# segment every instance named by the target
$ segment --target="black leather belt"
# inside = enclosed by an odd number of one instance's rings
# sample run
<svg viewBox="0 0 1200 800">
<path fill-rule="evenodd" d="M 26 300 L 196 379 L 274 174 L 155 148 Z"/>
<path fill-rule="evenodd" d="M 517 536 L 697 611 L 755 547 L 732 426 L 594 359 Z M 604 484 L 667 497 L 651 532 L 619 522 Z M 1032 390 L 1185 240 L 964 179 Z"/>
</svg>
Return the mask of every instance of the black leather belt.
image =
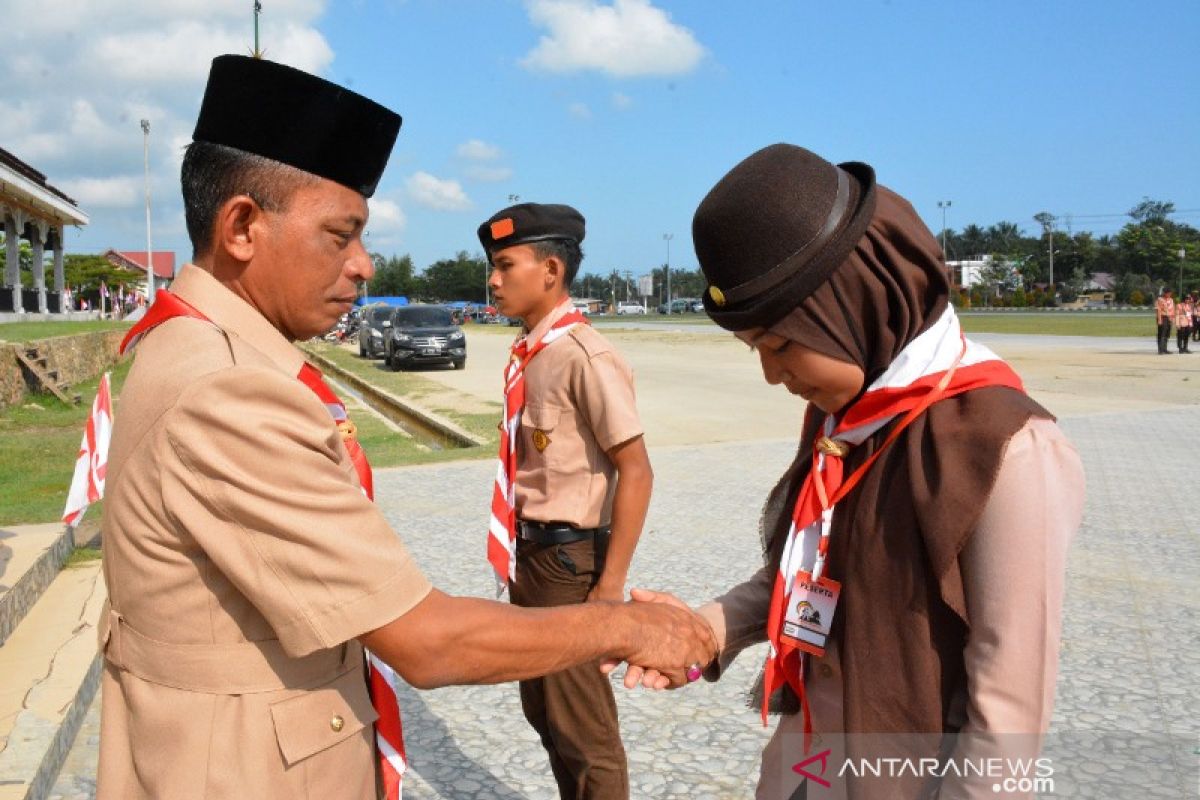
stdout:
<svg viewBox="0 0 1200 800">
<path fill-rule="evenodd" d="M 583 540 L 608 536 L 612 529 L 608 526 L 587 529 L 578 528 L 565 523 L 545 523 L 533 521 L 517 520 L 518 537 L 541 544 L 564 544 Z"/>
</svg>

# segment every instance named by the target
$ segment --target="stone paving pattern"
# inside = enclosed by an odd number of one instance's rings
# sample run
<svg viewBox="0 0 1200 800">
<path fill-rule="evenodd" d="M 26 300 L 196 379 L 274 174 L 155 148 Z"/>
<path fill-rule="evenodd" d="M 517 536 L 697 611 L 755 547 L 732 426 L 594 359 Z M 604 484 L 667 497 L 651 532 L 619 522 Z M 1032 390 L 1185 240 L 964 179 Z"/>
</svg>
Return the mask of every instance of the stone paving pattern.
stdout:
<svg viewBox="0 0 1200 800">
<path fill-rule="evenodd" d="M 1055 797 L 1197 797 L 1200 639 L 1195 571 L 1200 562 L 1200 530 L 1192 488 L 1195 484 L 1194 453 L 1200 452 L 1200 406 L 1147 412 L 1083 416 L 1063 419 L 1063 426 L 1083 456 L 1088 483 L 1085 519 L 1070 558 L 1058 699 L 1046 753 L 1054 762 Z M 759 562 L 756 516 L 766 493 L 792 456 L 794 441 L 780 440 L 651 449 L 657 484 L 648 524 L 631 573 L 631 585 L 673 590 L 688 602 L 699 603 L 753 572 Z M 743 700 L 763 656 L 761 647 L 745 653 L 722 681 L 668 693 L 617 692 L 634 797 L 709 800 L 752 797 L 760 751 L 769 734 Z M 515 685 L 404 692 L 402 702 L 411 768 L 404 791 L 409 800 L 453 799 L 550 800 L 557 796 L 543 751 L 521 714 Z M 492 463 L 472 462 L 379 471 L 375 480 L 381 505 L 436 585 L 452 593 L 491 596 L 493 582 L 484 559 L 484 516 L 491 490 Z M 93 707 L 52 798 L 93 798 L 98 717 Z"/>
</svg>

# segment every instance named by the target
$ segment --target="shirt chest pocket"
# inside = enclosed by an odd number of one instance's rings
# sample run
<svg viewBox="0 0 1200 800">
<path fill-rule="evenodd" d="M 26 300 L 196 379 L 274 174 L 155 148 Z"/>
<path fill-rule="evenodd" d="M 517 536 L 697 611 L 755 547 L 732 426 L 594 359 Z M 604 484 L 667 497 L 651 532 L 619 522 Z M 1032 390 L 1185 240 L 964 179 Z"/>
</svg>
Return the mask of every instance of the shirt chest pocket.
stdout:
<svg viewBox="0 0 1200 800">
<path fill-rule="evenodd" d="M 521 443 L 524 450 L 524 461 L 531 464 L 541 463 L 550 466 L 558 462 L 564 443 L 559 441 L 562 437 L 562 410 L 553 406 L 527 404 L 521 414 Z"/>
<path fill-rule="evenodd" d="M 289 767 L 305 761 L 309 777 L 320 771 L 321 764 L 364 758 L 369 762 L 371 757 L 371 727 L 378 716 L 371 703 L 362 670 L 356 667 L 349 670 L 326 685 L 272 704 L 270 710 L 280 751 Z M 324 770 L 338 775 L 339 769 Z M 362 750 L 357 756 L 350 751 Z"/>
</svg>

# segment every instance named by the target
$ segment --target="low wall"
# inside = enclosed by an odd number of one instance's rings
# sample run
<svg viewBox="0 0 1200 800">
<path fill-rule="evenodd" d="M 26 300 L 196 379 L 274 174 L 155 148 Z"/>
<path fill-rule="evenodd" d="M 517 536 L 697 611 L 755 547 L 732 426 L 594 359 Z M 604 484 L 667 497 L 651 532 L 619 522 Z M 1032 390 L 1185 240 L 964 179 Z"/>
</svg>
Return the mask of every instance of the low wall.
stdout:
<svg viewBox="0 0 1200 800">
<path fill-rule="evenodd" d="M 35 342 L 47 359 L 47 370 L 57 370 L 61 379 L 70 384 L 88 381 L 113 365 L 119 360 L 118 347 L 126 332 L 122 329 L 56 337 L 39 340 Z M 40 391 L 38 383 L 17 359 L 17 353 L 25 344 L 0 346 L 0 408 L 21 403 L 28 394 Z"/>
</svg>

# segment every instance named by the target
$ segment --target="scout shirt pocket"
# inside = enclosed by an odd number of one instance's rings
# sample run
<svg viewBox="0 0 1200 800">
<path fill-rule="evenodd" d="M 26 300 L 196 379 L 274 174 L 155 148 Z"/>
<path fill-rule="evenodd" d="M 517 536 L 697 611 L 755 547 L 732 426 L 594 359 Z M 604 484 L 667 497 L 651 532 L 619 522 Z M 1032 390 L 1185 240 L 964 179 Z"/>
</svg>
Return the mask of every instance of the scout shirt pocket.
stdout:
<svg viewBox="0 0 1200 800">
<path fill-rule="evenodd" d="M 558 407 L 535 404 L 527 404 L 521 415 L 518 445 L 518 485 L 527 497 L 539 498 L 535 502 L 544 502 L 551 497 L 552 475 L 557 470 L 559 461 L 558 453 L 561 449 L 559 425 L 561 411 Z"/>
<path fill-rule="evenodd" d="M 300 766 L 304 771 L 304 781 L 309 798 L 345 796 L 346 764 L 374 763 L 373 724 L 378 717 L 371 703 L 362 669 L 355 666 L 325 685 L 269 705 L 280 751 L 289 770 Z"/>
</svg>

